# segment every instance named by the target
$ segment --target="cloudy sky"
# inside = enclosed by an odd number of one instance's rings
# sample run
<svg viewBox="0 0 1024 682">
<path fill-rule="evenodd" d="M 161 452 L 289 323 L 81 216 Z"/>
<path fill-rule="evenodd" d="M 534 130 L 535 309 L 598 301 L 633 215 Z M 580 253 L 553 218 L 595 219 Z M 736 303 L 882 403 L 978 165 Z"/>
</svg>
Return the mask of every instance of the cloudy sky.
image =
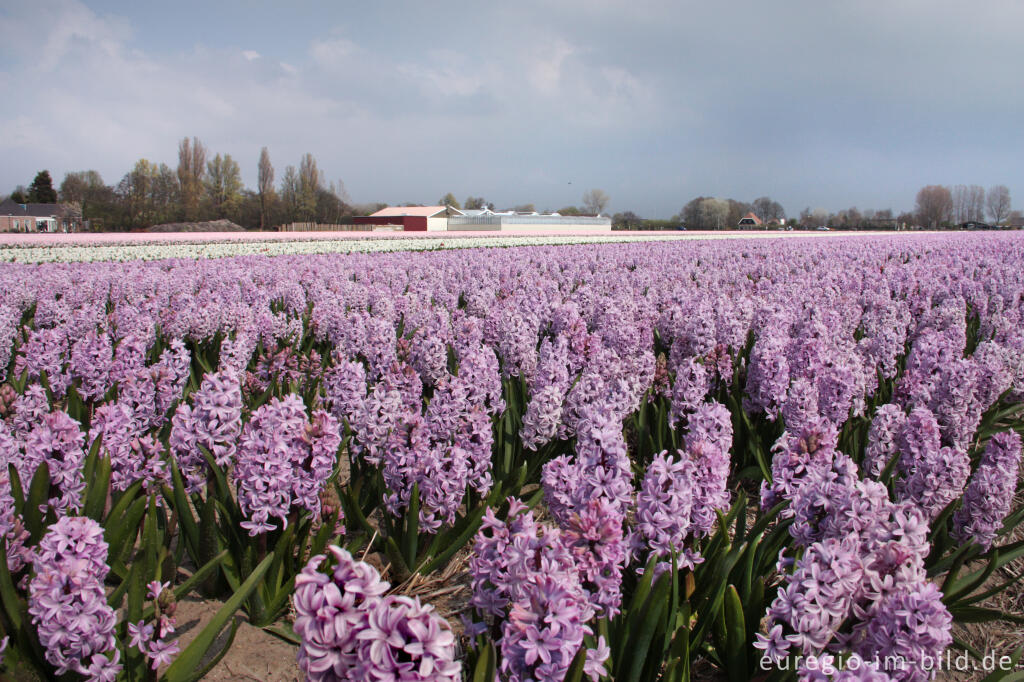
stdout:
<svg viewBox="0 0 1024 682">
<path fill-rule="evenodd" d="M 329 180 L 342 180 L 353 202 L 434 203 L 443 193 L 482 196 L 502 207 L 531 202 L 543 210 L 579 203 L 584 190 L 602 187 L 611 197 L 611 211 L 632 210 L 646 217 L 670 217 L 697 194 L 750 200 L 768 194 L 795 216 L 804 207 L 910 210 L 923 184 L 1007 184 L 1016 209 L 1024 205 L 1024 163 L 1021 118 L 1024 107 L 1024 3 L 1018 1 L 860 0 L 850 2 L 737 0 L 725 2 L 578 0 L 496 2 L 195 0 L 156 3 L 103 0 L 0 0 L 0 196 L 47 167 L 58 184 L 67 171 L 95 169 L 112 185 L 141 157 L 175 167 L 180 138 L 195 135 L 214 153 L 229 153 L 241 164 L 245 184 L 254 187 L 259 149 L 267 145 L 278 176 L 310 151 Z"/>
</svg>

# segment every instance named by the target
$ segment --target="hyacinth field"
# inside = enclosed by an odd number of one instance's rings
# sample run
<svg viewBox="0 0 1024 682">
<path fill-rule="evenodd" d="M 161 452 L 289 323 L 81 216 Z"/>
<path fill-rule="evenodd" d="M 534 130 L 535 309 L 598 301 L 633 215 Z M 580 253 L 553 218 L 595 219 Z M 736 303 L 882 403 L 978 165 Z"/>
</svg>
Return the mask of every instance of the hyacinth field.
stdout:
<svg viewBox="0 0 1024 682">
<path fill-rule="evenodd" d="M 928 680 L 945 651 L 985 657 L 962 633 L 981 622 L 1019 628 L 1024 547 L 1021 436 L 1024 426 L 1024 236 L 974 234 L 556 245 L 387 253 L 251 254 L 226 258 L 0 264 L 0 677 L 74 680 L 200 679 L 229 651 L 242 618 L 292 645 L 298 671 L 309 680 L 624 680 Z M 200 598 L 218 605 L 212 619 L 184 635 L 175 615 L 182 600 Z M 428 581 L 462 600 L 444 616 L 430 597 L 410 588 Z M 1024 647 L 999 651 L 1017 667 Z M 52 260 L 74 260 L 74 246 L 64 246 Z"/>
</svg>

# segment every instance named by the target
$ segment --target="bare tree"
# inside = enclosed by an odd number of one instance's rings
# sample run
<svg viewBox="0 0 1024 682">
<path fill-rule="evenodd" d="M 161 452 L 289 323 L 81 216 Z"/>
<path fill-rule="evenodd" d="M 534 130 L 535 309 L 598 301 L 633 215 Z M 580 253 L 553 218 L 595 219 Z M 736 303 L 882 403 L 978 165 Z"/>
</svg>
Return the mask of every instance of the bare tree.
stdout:
<svg viewBox="0 0 1024 682">
<path fill-rule="evenodd" d="M 978 185 L 969 185 L 967 192 L 967 220 L 983 221 L 985 217 L 985 192 L 984 188 Z"/>
<path fill-rule="evenodd" d="M 919 191 L 916 198 L 916 211 L 922 223 L 926 226 L 932 228 L 938 227 L 941 223 L 949 220 L 953 211 L 953 198 L 949 188 L 939 185 L 928 185 Z"/>
<path fill-rule="evenodd" d="M 177 171 L 186 220 L 194 220 L 198 218 L 200 200 L 204 187 L 204 179 L 206 171 L 206 148 L 195 136 L 190 140 L 186 136 L 179 145 L 179 160 Z"/>
<path fill-rule="evenodd" d="M 754 200 L 752 204 L 753 211 L 765 222 L 775 221 L 785 218 L 785 211 L 779 202 L 773 200 L 769 197 L 765 196 Z"/>
<path fill-rule="evenodd" d="M 751 204 L 753 211 L 762 221 L 766 222 L 770 219 L 767 214 L 771 209 L 772 200 L 766 196 L 755 199 Z"/>
<path fill-rule="evenodd" d="M 968 220 L 967 216 L 968 210 L 968 191 L 966 185 L 959 184 L 951 187 L 952 207 L 952 218 L 953 222 L 959 224 Z"/>
<path fill-rule="evenodd" d="M 989 189 L 987 199 L 987 206 L 994 225 L 998 225 L 1005 221 L 1009 214 L 1011 209 L 1010 191 L 1005 185 L 995 185 Z"/>
<path fill-rule="evenodd" d="M 727 227 L 732 228 L 737 227 L 739 222 L 745 215 L 754 209 L 749 203 L 732 199 L 726 199 L 728 210 L 727 216 L 725 220 Z"/>
<path fill-rule="evenodd" d="M 267 147 L 262 147 L 258 164 L 258 191 L 260 210 L 260 230 L 266 230 L 268 221 L 268 210 L 274 194 L 274 169 L 271 163 Z"/>
<path fill-rule="evenodd" d="M 585 192 L 582 198 L 583 207 L 588 214 L 598 215 L 604 211 L 610 200 L 609 195 L 603 190 L 595 188 Z"/>
<path fill-rule="evenodd" d="M 336 183 L 332 181 L 329 186 L 330 192 L 336 196 L 347 208 L 351 209 L 352 200 L 346 188 L 344 181 L 339 178 Z"/>
<path fill-rule="evenodd" d="M 952 204 L 952 222 L 959 224 L 970 221 L 982 221 L 985 217 L 985 191 L 980 185 L 957 185 L 951 188 Z"/>
</svg>

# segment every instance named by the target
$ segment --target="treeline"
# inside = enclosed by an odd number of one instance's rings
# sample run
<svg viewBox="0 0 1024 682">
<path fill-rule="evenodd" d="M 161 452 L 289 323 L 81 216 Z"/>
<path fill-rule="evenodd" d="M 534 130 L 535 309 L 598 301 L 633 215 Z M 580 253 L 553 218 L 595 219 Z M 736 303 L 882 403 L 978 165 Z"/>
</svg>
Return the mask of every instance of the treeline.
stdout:
<svg viewBox="0 0 1024 682">
<path fill-rule="evenodd" d="M 1019 225 L 1021 221 L 1021 212 L 1012 210 L 1010 192 L 1005 185 L 991 186 L 987 192 L 979 185 L 957 185 L 953 186 L 931 185 L 922 188 L 916 196 L 916 214 L 921 226 L 932 228 L 956 226 L 969 222 L 982 223 L 988 221 L 992 225 L 997 226 L 1012 223 Z"/>
<path fill-rule="evenodd" d="M 755 214 L 761 221 L 771 224 L 783 223 L 796 228 L 813 228 L 825 226 L 835 229 L 864 229 L 875 230 L 916 228 L 920 229 L 955 228 L 968 223 L 983 223 L 995 226 L 1022 226 L 1022 212 L 1012 209 L 1009 189 L 1004 185 L 995 185 L 987 190 L 977 185 L 929 185 L 917 192 L 915 210 L 896 214 L 890 209 L 859 209 L 855 206 L 837 211 L 806 207 L 797 216 L 789 217 L 780 203 L 765 195 L 749 202 L 726 198 L 699 196 L 688 202 L 678 214 L 667 220 L 645 219 L 630 211 L 614 214 L 613 225 L 614 229 L 640 230 L 677 229 L 681 227 L 693 230 L 716 230 L 737 229 L 739 221 L 749 213 Z"/>
<path fill-rule="evenodd" d="M 337 223 L 354 214 L 342 184 L 327 181 L 312 154 L 304 154 L 297 166 L 287 165 L 279 183 L 275 183 L 275 170 L 266 147 L 260 151 L 257 189 L 244 187 L 239 166 L 230 154 L 211 154 L 197 138 L 184 138 L 179 145 L 177 168 L 141 158 L 116 185 L 108 185 L 96 170 L 68 172 L 59 186 L 59 201 L 79 206 L 83 219 L 90 221 L 93 229 L 112 230 L 142 229 L 162 223 L 191 222 L 226 219 L 250 229 L 272 229 L 278 225 L 293 222 Z M 28 196 L 28 191 L 18 187 L 11 196 Z"/>
</svg>

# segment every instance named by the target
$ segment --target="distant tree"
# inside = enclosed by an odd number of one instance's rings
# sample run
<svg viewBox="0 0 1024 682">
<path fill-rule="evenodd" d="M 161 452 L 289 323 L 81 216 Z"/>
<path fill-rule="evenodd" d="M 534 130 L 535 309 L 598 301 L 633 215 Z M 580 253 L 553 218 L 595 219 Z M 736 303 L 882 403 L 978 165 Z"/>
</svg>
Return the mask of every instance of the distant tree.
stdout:
<svg viewBox="0 0 1024 682">
<path fill-rule="evenodd" d="M 568 206 L 558 209 L 557 211 L 560 215 L 565 216 L 578 216 L 582 214 L 582 211 L 578 207 L 574 206 Z"/>
<path fill-rule="evenodd" d="M 716 198 L 709 198 L 702 201 L 700 205 L 700 212 L 702 217 L 703 229 L 727 229 L 736 225 L 743 214 L 737 215 L 735 220 L 731 220 L 732 204 L 734 200 L 728 200 Z"/>
<path fill-rule="evenodd" d="M 908 212 L 902 212 L 896 216 L 895 221 L 897 230 L 900 230 L 916 226 L 918 218 L 914 213 Z"/>
<path fill-rule="evenodd" d="M 765 196 L 754 200 L 751 205 L 754 213 L 760 217 L 765 222 L 785 219 L 786 216 L 785 211 L 780 203 L 771 199 L 770 197 Z"/>
<path fill-rule="evenodd" d="M 329 185 L 329 191 L 335 195 L 342 203 L 344 203 L 349 211 L 351 210 L 351 205 L 352 201 L 343 180 L 339 178 L 336 182 L 332 181 Z"/>
<path fill-rule="evenodd" d="M 685 226 L 691 229 L 701 229 L 699 224 L 700 216 L 700 202 L 707 197 L 699 196 L 689 201 L 681 210 L 678 217 Z"/>
<path fill-rule="evenodd" d="M 583 207 L 586 213 L 593 215 L 600 215 L 605 209 L 610 201 L 610 197 L 604 190 L 595 188 L 588 191 L 583 194 L 582 201 Z"/>
<path fill-rule="evenodd" d="M 56 203 L 57 199 L 57 193 L 53 186 L 52 178 L 47 170 L 41 170 L 35 177 L 28 189 L 27 199 L 27 203 Z"/>
<path fill-rule="evenodd" d="M 528 203 L 515 206 L 511 210 L 517 213 L 532 213 L 537 211 L 533 203 Z"/>
<path fill-rule="evenodd" d="M 851 229 L 861 227 L 864 221 L 864 215 L 854 206 L 839 212 L 837 223 L 842 227 Z"/>
<path fill-rule="evenodd" d="M 336 186 L 332 183 L 330 188 L 321 188 L 318 193 L 316 216 L 316 221 L 321 223 L 336 224 L 341 222 L 342 218 L 351 214 L 351 208 L 342 198 L 337 191 Z"/>
<path fill-rule="evenodd" d="M 728 213 L 726 221 L 726 225 L 730 228 L 735 228 L 743 217 L 748 213 L 753 212 L 753 207 L 749 203 L 727 198 L 728 209 Z"/>
<path fill-rule="evenodd" d="M 106 185 L 98 172 L 93 170 L 66 173 L 60 188 L 60 201 L 64 203 L 77 203 L 81 208 L 82 218 L 89 220 L 95 220 L 112 219 L 117 202 L 113 188 Z M 177 212 L 180 199 L 175 200 L 173 210 Z M 171 177 L 177 193 L 177 178 Z"/>
<path fill-rule="evenodd" d="M 968 220 L 967 213 L 968 194 L 966 185 L 959 184 L 950 188 L 952 201 L 952 221 L 957 224 L 962 223 Z"/>
<path fill-rule="evenodd" d="M 10 199 L 16 203 L 21 204 L 27 203 L 27 199 L 25 187 L 19 184 L 15 189 L 10 195 Z"/>
<path fill-rule="evenodd" d="M 969 221 L 982 221 L 985 217 L 985 190 L 979 185 L 957 185 L 951 188 L 952 206 L 951 221 L 958 224 Z"/>
<path fill-rule="evenodd" d="M 455 197 L 453 193 L 449 192 L 442 197 L 438 200 L 438 205 L 445 206 L 449 206 L 456 209 L 461 209 L 461 205 Z"/>
<path fill-rule="evenodd" d="M 693 199 L 684 206 L 679 216 L 682 223 L 690 229 L 705 230 L 714 230 L 735 227 L 743 213 L 731 221 L 732 213 L 741 208 L 746 208 L 748 212 L 751 206 L 729 199 L 723 199 L 712 197 L 700 196 Z"/>
<path fill-rule="evenodd" d="M 384 202 L 372 202 L 370 203 L 364 203 L 356 204 L 350 207 L 354 215 L 367 216 L 385 208 L 389 205 Z"/>
<path fill-rule="evenodd" d="M 644 220 L 632 211 L 627 211 L 614 214 L 612 218 L 612 224 L 614 229 L 627 230 L 636 230 L 643 229 Z"/>
<path fill-rule="evenodd" d="M 180 213 L 180 187 L 176 173 L 166 163 L 162 163 L 154 169 L 151 177 L 150 192 L 153 213 L 152 218 L 154 223 L 174 222 Z"/>
<path fill-rule="evenodd" d="M 953 198 L 949 188 L 939 185 L 931 185 L 921 188 L 916 197 L 916 211 L 922 224 L 933 229 L 950 219 L 953 209 Z"/>
<path fill-rule="evenodd" d="M 305 153 L 300 161 L 298 172 L 298 212 L 302 221 L 313 221 L 316 217 L 319 194 L 323 186 L 323 179 L 315 159 L 311 153 Z"/>
<path fill-rule="evenodd" d="M 480 210 L 487 207 L 487 201 L 482 197 L 468 196 L 463 204 L 463 208 L 470 210 Z"/>
<path fill-rule="evenodd" d="M 984 188 L 978 185 L 971 185 L 967 188 L 965 220 L 983 221 L 985 217 L 985 208 L 986 194 Z"/>
<path fill-rule="evenodd" d="M 829 212 L 822 208 L 811 209 L 809 206 L 801 211 L 799 218 L 799 223 L 802 227 L 811 228 L 821 226 L 826 226 L 829 221 Z"/>
<path fill-rule="evenodd" d="M 1009 214 L 1007 219 L 1007 223 L 1013 225 L 1021 225 L 1022 221 L 1024 221 L 1024 213 L 1019 210 L 1012 210 Z"/>
<path fill-rule="evenodd" d="M 152 177 L 155 172 L 155 167 L 145 158 L 138 160 L 132 169 L 122 177 L 115 190 L 120 206 L 118 226 L 124 229 L 144 227 L 151 224 L 152 205 L 150 193 Z"/>
<path fill-rule="evenodd" d="M 239 165 L 228 153 L 222 157 L 219 153 L 207 164 L 206 192 L 214 215 L 218 218 L 225 218 L 234 213 L 240 201 L 243 188 Z"/>
<path fill-rule="evenodd" d="M 258 188 L 257 192 L 259 199 L 259 226 L 261 230 L 266 230 L 268 226 L 268 219 L 269 209 L 274 197 L 274 169 L 271 163 L 267 147 L 262 147 L 258 164 Z"/>
<path fill-rule="evenodd" d="M 153 215 L 154 211 L 153 192 L 154 179 L 158 171 L 157 167 L 145 158 L 138 160 L 133 168 L 122 182 L 122 196 L 127 203 L 129 223 L 133 227 L 144 227 L 153 224 Z"/>
<path fill-rule="evenodd" d="M 293 222 L 298 220 L 299 204 L 299 178 L 297 170 L 294 166 L 290 165 L 286 167 L 284 176 L 282 180 L 280 192 L 283 204 L 284 216 L 283 222 Z"/>
<path fill-rule="evenodd" d="M 244 189 L 241 194 L 235 209 L 233 221 L 246 229 L 259 229 L 261 216 L 260 198 L 257 192 L 248 189 Z M 270 215 L 268 217 L 268 224 L 272 224 Z M 268 206 L 268 210 L 273 207 Z"/>
<path fill-rule="evenodd" d="M 987 206 L 994 225 L 998 225 L 1005 221 L 1009 214 L 1011 209 L 1010 191 L 1005 185 L 995 185 L 989 189 L 987 199 Z"/>
<path fill-rule="evenodd" d="M 773 201 L 770 197 L 764 196 L 754 200 L 751 205 L 755 214 L 764 221 L 769 220 L 767 213 L 771 210 Z"/>
<path fill-rule="evenodd" d="M 85 171 L 81 172 L 67 172 L 60 186 L 59 199 L 63 202 L 73 202 L 84 203 L 85 197 L 88 190 L 88 182 L 86 174 L 93 171 Z"/>
<path fill-rule="evenodd" d="M 190 140 L 186 136 L 179 144 L 179 160 L 177 168 L 183 212 L 183 217 L 187 220 L 197 220 L 199 216 L 201 198 L 203 194 L 205 174 L 207 169 L 206 156 L 206 148 L 195 136 Z"/>
</svg>

